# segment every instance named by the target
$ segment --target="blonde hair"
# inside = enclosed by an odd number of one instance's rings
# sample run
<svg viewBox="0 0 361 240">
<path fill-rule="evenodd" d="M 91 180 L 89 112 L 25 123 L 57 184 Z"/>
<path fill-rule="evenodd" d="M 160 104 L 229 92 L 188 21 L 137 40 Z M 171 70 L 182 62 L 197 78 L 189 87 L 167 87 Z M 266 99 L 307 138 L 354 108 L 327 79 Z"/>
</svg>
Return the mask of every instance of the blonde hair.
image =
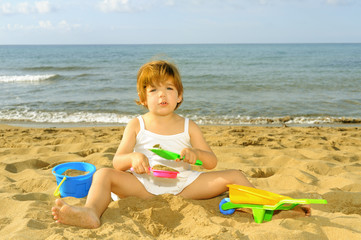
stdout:
<svg viewBox="0 0 361 240">
<path fill-rule="evenodd" d="M 183 95 L 183 87 L 178 69 L 175 65 L 169 62 L 162 60 L 158 60 L 156 61 L 152 61 L 147 63 L 140 67 L 137 77 L 137 91 L 139 96 L 139 100 L 136 100 L 137 105 L 142 105 L 146 100 L 146 86 L 154 86 L 163 84 L 167 81 L 169 77 L 172 77 L 174 85 L 178 92 L 178 96 Z M 181 104 L 183 100 L 182 97 L 181 102 L 177 103 L 176 110 Z"/>
</svg>

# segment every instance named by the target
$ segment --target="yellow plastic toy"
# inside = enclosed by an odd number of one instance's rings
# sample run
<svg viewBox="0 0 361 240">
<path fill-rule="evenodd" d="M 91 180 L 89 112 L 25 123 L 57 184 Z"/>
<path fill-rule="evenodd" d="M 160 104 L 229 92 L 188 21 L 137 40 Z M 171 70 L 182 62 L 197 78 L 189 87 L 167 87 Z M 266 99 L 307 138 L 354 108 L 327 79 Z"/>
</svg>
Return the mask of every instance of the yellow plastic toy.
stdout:
<svg viewBox="0 0 361 240">
<path fill-rule="evenodd" d="M 226 215 L 229 215 L 234 213 L 236 209 L 243 208 L 251 208 L 252 210 L 254 219 L 256 223 L 261 223 L 265 221 L 270 221 L 272 218 L 274 210 L 289 210 L 295 207 L 300 204 L 327 204 L 327 200 L 321 199 L 294 199 L 290 197 L 277 194 L 271 192 L 250 187 L 232 184 L 226 186 L 229 187 L 229 198 L 223 198 L 219 205 L 220 212 Z"/>
</svg>

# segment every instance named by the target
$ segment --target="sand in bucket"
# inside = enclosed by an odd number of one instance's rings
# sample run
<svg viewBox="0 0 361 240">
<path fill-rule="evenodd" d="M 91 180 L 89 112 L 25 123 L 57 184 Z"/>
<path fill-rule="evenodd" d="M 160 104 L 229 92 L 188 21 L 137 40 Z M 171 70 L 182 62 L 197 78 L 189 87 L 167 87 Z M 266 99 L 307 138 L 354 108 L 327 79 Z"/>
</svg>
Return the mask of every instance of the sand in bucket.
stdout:
<svg viewBox="0 0 361 240">
<path fill-rule="evenodd" d="M 87 172 L 83 171 L 74 169 L 67 169 L 62 175 L 74 177 L 79 176 L 85 175 L 89 173 L 89 171 L 85 171 Z"/>
<path fill-rule="evenodd" d="M 83 197 L 87 196 L 90 187 L 92 182 L 92 176 L 96 170 L 95 166 L 89 163 L 81 162 L 67 162 L 69 163 L 64 163 L 54 167 L 52 173 L 55 175 L 58 186 L 54 193 L 54 196 L 83 198 Z"/>
<path fill-rule="evenodd" d="M 155 165 L 151 168 L 154 170 L 168 171 L 175 172 L 180 172 L 170 167 L 158 164 L 156 165 Z"/>
</svg>

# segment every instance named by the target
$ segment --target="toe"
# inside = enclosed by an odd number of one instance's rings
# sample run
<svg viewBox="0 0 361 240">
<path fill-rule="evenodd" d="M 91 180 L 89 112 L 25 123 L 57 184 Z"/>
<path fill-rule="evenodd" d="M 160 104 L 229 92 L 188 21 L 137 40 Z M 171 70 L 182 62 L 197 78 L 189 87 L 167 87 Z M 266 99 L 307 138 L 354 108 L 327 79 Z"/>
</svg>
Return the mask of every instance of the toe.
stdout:
<svg viewBox="0 0 361 240">
<path fill-rule="evenodd" d="M 56 199 L 55 202 L 56 206 L 60 208 L 66 203 L 64 201 L 60 199 Z"/>
<path fill-rule="evenodd" d="M 311 216 L 311 206 L 309 205 L 304 205 L 300 207 L 302 208 L 301 209 L 304 211 L 306 217 L 307 216 Z"/>
<path fill-rule="evenodd" d="M 305 208 L 305 215 L 307 216 L 311 216 L 311 209 L 307 208 L 306 210 Z"/>
<path fill-rule="evenodd" d="M 57 216 L 59 213 L 59 208 L 55 207 L 52 207 L 51 211 L 53 216 Z"/>
</svg>

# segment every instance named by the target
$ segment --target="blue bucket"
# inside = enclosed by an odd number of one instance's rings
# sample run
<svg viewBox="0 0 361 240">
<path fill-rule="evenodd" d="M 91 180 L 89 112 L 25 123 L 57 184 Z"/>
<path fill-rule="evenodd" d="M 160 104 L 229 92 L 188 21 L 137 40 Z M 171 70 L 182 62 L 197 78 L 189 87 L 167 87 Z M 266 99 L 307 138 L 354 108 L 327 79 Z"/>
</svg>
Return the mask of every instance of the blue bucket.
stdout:
<svg viewBox="0 0 361 240">
<path fill-rule="evenodd" d="M 89 163 L 81 162 L 69 162 L 58 165 L 52 169 L 52 173 L 55 175 L 58 186 L 54 193 L 54 196 L 69 197 L 83 198 L 88 195 L 89 189 L 92 183 L 92 177 L 96 170 L 95 166 Z M 88 172 L 86 175 L 74 176 L 74 177 L 62 175 L 67 169 L 73 169 Z"/>
</svg>

